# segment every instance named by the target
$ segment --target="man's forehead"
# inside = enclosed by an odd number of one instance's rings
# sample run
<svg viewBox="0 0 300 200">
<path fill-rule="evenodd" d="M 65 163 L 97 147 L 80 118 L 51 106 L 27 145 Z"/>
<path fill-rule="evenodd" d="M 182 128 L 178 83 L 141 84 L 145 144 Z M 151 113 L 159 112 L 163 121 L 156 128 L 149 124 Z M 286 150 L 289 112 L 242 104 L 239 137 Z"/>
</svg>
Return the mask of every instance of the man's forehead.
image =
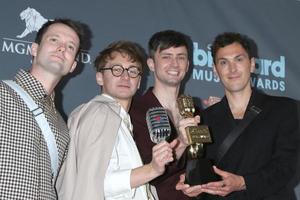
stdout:
<svg viewBox="0 0 300 200">
<path fill-rule="evenodd" d="M 107 60 L 108 63 L 119 62 L 118 64 L 123 64 L 121 63 L 126 62 L 130 63 L 135 66 L 139 67 L 141 64 L 138 62 L 133 60 L 132 56 L 131 56 L 128 54 L 124 52 L 121 52 L 115 51 L 113 52 L 112 52 L 110 56 Z"/>
<path fill-rule="evenodd" d="M 184 46 L 182 46 L 176 47 L 173 46 L 168 48 L 161 50 L 163 49 L 159 49 L 155 52 L 158 54 L 169 54 L 167 53 L 174 54 L 172 53 L 181 54 L 187 54 L 187 48 Z"/>
<path fill-rule="evenodd" d="M 64 24 L 60 23 L 56 23 L 51 25 L 50 25 L 46 31 L 45 30 L 44 36 L 49 35 L 56 35 L 58 36 L 63 35 L 68 37 L 74 41 L 79 43 L 79 38 L 76 32 L 70 27 Z"/>
<path fill-rule="evenodd" d="M 216 55 L 217 59 L 219 56 L 219 58 L 227 55 L 233 56 L 236 57 L 234 56 L 244 55 L 248 55 L 246 50 L 243 47 L 243 46 L 238 43 L 235 43 L 228 45 L 224 47 L 218 49 L 217 53 L 216 51 Z"/>
</svg>

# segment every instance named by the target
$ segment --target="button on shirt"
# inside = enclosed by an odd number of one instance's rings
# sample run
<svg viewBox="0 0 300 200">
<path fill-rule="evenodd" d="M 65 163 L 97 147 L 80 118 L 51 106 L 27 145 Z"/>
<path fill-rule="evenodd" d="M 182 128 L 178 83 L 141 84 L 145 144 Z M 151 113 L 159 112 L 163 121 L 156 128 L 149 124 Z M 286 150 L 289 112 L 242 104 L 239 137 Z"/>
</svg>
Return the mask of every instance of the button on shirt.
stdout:
<svg viewBox="0 0 300 200">
<path fill-rule="evenodd" d="M 104 191 L 106 200 L 114 200 L 118 199 L 123 200 L 131 199 L 136 200 L 142 200 L 147 199 L 146 185 L 140 186 L 134 189 L 131 189 L 130 182 L 130 178 L 131 170 L 135 168 L 139 167 L 143 165 L 138 151 L 135 143 L 131 135 L 132 131 L 132 126 L 129 114 L 121 107 L 120 114 L 121 119 L 122 117 L 121 125 L 119 129 L 109 164 L 105 177 L 104 184 Z"/>
<path fill-rule="evenodd" d="M 55 189 L 52 180 L 51 163 L 46 142 L 37 123 L 26 105 L 13 89 L 2 82 L 0 84 L 0 199 L 26 199 L 53 200 L 57 199 Z M 16 81 L 33 99 L 43 110 L 51 129 L 55 136 L 56 142 L 58 148 L 59 166 L 62 162 L 69 141 L 69 137 L 67 127 L 61 116 L 55 108 L 53 100 L 53 96 L 48 95 L 40 82 L 33 77 L 30 73 L 20 70 L 15 77 Z"/>
</svg>

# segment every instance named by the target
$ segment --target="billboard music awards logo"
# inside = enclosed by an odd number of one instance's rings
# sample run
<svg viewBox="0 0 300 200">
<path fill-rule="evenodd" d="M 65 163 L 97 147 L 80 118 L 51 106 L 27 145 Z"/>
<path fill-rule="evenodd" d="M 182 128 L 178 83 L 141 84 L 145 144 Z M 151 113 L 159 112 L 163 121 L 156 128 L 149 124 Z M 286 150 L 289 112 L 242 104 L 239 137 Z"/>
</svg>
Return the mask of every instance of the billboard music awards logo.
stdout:
<svg viewBox="0 0 300 200">
<path fill-rule="evenodd" d="M 24 23 L 25 27 L 23 32 L 14 36 L 19 39 L 17 39 L 9 37 L 6 37 L 2 38 L 2 46 L 1 51 L 5 53 L 9 53 L 21 55 L 31 55 L 31 41 L 22 40 L 22 38 L 24 38 L 31 33 L 36 32 L 40 29 L 42 25 L 51 19 L 47 19 L 41 15 L 38 11 L 33 8 L 28 7 L 20 13 L 19 17 Z M 80 52 L 78 56 L 78 61 L 85 64 L 86 63 L 91 64 L 91 57 L 87 50 L 80 50 Z"/>
<path fill-rule="evenodd" d="M 254 86 L 259 89 L 276 91 L 283 92 L 285 91 L 285 77 L 286 79 L 285 70 L 285 56 L 279 56 L 279 60 L 271 60 L 262 58 L 256 59 L 256 69 L 254 73 L 258 76 L 251 77 L 251 82 L 252 86 Z M 192 79 L 202 81 L 215 83 L 220 82 L 219 78 L 214 76 L 213 67 L 213 62 L 210 45 L 207 46 L 207 50 L 200 48 L 198 42 L 193 42 L 193 61 L 194 67 L 192 75 Z"/>
</svg>

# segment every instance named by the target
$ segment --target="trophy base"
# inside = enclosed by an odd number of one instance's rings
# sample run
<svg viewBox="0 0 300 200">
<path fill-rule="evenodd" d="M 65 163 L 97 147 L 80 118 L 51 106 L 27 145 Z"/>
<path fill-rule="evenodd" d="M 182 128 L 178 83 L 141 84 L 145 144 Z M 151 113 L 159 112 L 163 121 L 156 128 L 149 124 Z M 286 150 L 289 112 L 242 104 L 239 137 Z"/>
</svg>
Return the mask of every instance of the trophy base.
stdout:
<svg viewBox="0 0 300 200">
<path fill-rule="evenodd" d="M 213 171 L 213 170 L 211 161 L 207 159 L 203 158 L 199 158 L 197 159 L 192 159 L 187 161 L 186 174 L 186 179 L 185 183 L 186 183 L 192 186 L 194 185 L 198 185 L 205 184 L 209 182 L 218 181 L 222 179 Z"/>
</svg>

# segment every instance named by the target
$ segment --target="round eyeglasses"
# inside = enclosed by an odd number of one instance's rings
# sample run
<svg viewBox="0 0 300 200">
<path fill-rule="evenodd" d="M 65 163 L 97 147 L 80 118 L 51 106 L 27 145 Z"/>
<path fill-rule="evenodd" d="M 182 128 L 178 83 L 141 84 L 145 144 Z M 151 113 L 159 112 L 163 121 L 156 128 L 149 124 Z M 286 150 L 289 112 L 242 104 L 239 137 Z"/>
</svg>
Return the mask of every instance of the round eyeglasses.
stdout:
<svg viewBox="0 0 300 200">
<path fill-rule="evenodd" d="M 132 66 L 128 68 L 127 69 L 120 65 L 114 65 L 114 66 L 106 68 L 102 68 L 99 70 L 111 70 L 113 76 L 114 75 L 116 77 L 120 77 L 124 72 L 126 70 L 128 74 L 129 77 L 131 78 L 135 78 L 142 74 L 142 73 L 138 67 Z"/>
</svg>

